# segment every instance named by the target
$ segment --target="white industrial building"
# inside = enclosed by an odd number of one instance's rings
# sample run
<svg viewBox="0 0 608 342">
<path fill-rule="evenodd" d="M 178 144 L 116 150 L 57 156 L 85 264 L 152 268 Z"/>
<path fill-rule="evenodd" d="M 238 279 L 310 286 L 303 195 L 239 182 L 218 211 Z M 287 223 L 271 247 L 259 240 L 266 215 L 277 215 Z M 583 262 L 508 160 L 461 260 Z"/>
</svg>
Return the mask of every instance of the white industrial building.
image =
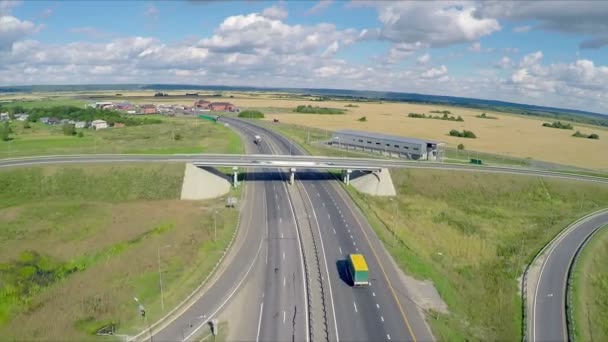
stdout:
<svg viewBox="0 0 608 342">
<path fill-rule="evenodd" d="M 367 132 L 350 130 L 341 130 L 336 132 L 332 136 L 331 145 L 336 147 L 357 150 L 379 153 L 388 156 L 417 160 L 423 160 L 442 161 L 444 155 L 445 143 L 429 140 Z"/>
</svg>

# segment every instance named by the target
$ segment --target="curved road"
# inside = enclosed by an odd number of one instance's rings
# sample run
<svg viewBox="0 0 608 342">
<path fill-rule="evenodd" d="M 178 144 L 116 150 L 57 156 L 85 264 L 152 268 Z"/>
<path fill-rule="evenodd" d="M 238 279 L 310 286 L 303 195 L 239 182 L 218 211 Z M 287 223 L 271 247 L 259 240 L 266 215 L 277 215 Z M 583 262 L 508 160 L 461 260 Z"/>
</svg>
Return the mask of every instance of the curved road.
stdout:
<svg viewBox="0 0 608 342">
<path fill-rule="evenodd" d="M 532 312 L 529 318 L 531 341 L 568 341 L 566 302 L 566 295 L 569 272 L 572 262 L 579 250 L 593 234 L 597 230 L 608 223 L 608 210 L 603 210 L 582 218 L 571 225 L 550 243 L 544 252 L 537 283 L 533 288 L 534 293 L 531 308 Z"/>
</svg>

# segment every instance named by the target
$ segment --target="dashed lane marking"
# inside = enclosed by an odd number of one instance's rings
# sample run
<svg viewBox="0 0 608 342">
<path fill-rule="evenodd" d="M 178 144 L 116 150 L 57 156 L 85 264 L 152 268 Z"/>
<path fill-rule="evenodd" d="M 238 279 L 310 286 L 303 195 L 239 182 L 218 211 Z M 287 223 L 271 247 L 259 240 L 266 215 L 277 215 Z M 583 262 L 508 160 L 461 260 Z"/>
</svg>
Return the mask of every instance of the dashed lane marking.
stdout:
<svg viewBox="0 0 608 342">
<path fill-rule="evenodd" d="M 283 251 L 282 257 L 284 261 L 285 259 L 285 253 Z"/>
<path fill-rule="evenodd" d="M 336 234 L 336 230 L 334 229 L 333 228 L 333 233 Z"/>
<path fill-rule="evenodd" d="M 342 254 L 342 251 L 340 246 L 339 249 L 340 254 Z"/>
<path fill-rule="evenodd" d="M 387 334 L 387 339 L 390 340 L 391 339 L 390 334 Z"/>
<path fill-rule="evenodd" d="M 379 310 L 380 307 L 378 303 L 376 303 L 376 306 Z"/>
<path fill-rule="evenodd" d="M 285 324 L 286 317 L 286 313 L 284 310 L 283 312 L 283 324 Z"/>
<path fill-rule="evenodd" d="M 384 320 L 383 316 L 380 316 L 381 321 L 384 322 Z"/>
<path fill-rule="evenodd" d="M 353 302 L 355 312 L 358 312 L 358 310 L 355 302 Z"/>
<path fill-rule="evenodd" d="M 375 298 L 376 295 L 375 292 L 372 292 L 372 294 Z"/>
</svg>

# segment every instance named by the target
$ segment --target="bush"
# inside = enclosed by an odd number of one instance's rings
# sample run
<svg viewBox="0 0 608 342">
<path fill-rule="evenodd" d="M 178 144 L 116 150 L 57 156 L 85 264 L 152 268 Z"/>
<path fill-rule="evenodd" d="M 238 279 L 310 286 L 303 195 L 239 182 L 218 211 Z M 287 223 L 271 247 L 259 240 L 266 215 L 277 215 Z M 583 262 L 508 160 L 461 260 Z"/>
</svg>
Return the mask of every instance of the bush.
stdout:
<svg viewBox="0 0 608 342">
<path fill-rule="evenodd" d="M 76 134 L 75 127 L 75 125 L 73 124 L 64 124 L 62 127 L 62 128 L 64 135 L 68 136 L 72 136 Z"/>
<path fill-rule="evenodd" d="M 346 107 L 360 107 L 358 105 L 348 104 L 346 105 L 344 106 Z"/>
<path fill-rule="evenodd" d="M 182 140 L 183 137 L 182 136 L 180 133 L 176 133 L 173 135 L 173 139 L 176 141 Z"/>
<path fill-rule="evenodd" d="M 79 132 L 78 132 L 77 136 L 80 138 L 84 137 L 84 135 L 82 131 L 81 131 Z"/>
<path fill-rule="evenodd" d="M 567 129 L 572 130 L 573 128 L 573 126 L 571 124 L 567 123 L 563 123 L 560 121 L 556 121 L 552 123 L 543 123 L 542 126 L 547 127 L 561 129 Z"/>
<path fill-rule="evenodd" d="M 442 116 L 435 115 L 435 116 L 431 115 L 427 116 L 426 114 L 410 113 L 409 112 L 408 117 L 414 118 L 433 119 L 451 121 L 455 121 L 462 122 L 465 120 L 460 116 L 456 117 L 447 115 L 451 113 L 449 111 L 445 111 L 441 112 L 437 111 L 431 111 L 431 113 L 441 113 L 444 115 Z"/>
<path fill-rule="evenodd" d="M 0 129 L 0 140 L 4 141 L 8 141 L 11 140 L 10 133 L 12 133 L 12 129 L 10 127 L 8 122 L 4 122 L 4 123 Z"/>
<path fill-rule="evenodd" d="M 599 135 L 598 135 L 594 133 L 589 135 L 579 132 L 581 131 L 577 131 L 571 136 L 576 137 L 592 139 L 596 140 L 599 139 Z"/>
<path fill-rule="evenodd" d="M 449 132 L 450 137 L 451 136 L 467 138 L 472 138 L 472 139 L 476 138 L 476 135 L 474 133 L 474 132 L 468 130 L 464 130 L 461 132 L 457 130 L 453 129 Z"/>
<path fill-rule="evenodd" d="M 258 119 L 260 118 L 264 118 L 264 114 L 261 112 L 257 110 L 244 110 L 239 113 L 238 117 L 245 118 L 254 118 Z"/>
<path fill-rule="evenodd" d="M 587 137 L 586 135 L 581 133 L 580 131 L 577 131 L 571 136 L 576 137 Z"/>
<path fill-rule="evenodd" d="M 599 139 L 599 135 L 594 133 L 592 135 L 591 133 L 588 137 L 589 139 L 593 139 L 597 140 Z"/>
<path fill-rule="evenodd" d="M 344 114 L 344 110 L 342 109 L 330 108 L 326 107 L 322 107 L 307 105 L 299 105 L 292 111 L 299 113 L 320 114 Z"/>
<path fill-rule="evenodd" d="M 31 127 L 30 123 L 28 121 L 24 121 L 23 124 L 23 128 L 26 129 L 30 129 Z"/>
<path fill-rule="evenodd" d="M 465 147 L 462 143 L 458 145 L 457 148 L 459 150 L 465 150 Z"/>
<path fill-rule="evenodd" d="M 367 121 L 366 116 L 362 116 L 364 117 L 359 118 L 357 121 L 361 122 L 365 122 Z"/>
<path fill-rule="evenodd" d="M 408 116 L 408 117 L 415 118 L 426 118 L 426 115 L 424 114 L 413 113 L 409 113 Z"/>
<path fill-rule="evenodd" d="M 485 113 L 479 114 L 481 115 L 476 115 L 477 118 L 488 119 L 497 119 L 497 117 L 489 116 L 484 112 Z"/>
</svg>

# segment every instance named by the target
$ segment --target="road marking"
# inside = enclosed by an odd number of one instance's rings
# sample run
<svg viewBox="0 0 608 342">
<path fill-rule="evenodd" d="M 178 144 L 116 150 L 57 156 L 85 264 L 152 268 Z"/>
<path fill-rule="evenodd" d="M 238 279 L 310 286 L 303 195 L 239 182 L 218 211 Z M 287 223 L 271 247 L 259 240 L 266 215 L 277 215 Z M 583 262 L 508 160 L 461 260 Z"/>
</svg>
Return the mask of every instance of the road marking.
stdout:
<svg viewBox="0 0 608 342">
<path fill-rule="evenodd" d="M 286 279 L 284 276 L 283 283 L 284 288 L 286 285 Z"/>
<path fill-rule="evenodd" d="M 353 302 L 355 312 L 358 312 L 358 310 L 355 302 Z"/>
<path fill-rule="evenodd" d="M 353 235 L 351 233 L 350 238 L 353 239 Z"/>
<path fill-rule="evenodd" d="M 283 218 L 279 217 L 279 222 L 282 223 L 282 219 Z"/>
<path fill-rule="evenodd" d="M 387 339 L 390 340 L 391 339 L 390 334 L 387 334 Z"/>
<path fill-rule="evenodd" d="M 281 239 L 285 238 L 284 237 L 284 234 L 282 232 L 281 234 Z"/>
<path fill-rule="evenodd" d="M 267 266 L 268 262 L 268 253 L 269 255 L 268 251 L 266 251 L 265 256 L 265 263 Z"/>
<path fill-rule="evenodd" d="M 372 294 L 375 298 L 376 295 L 375 292 L 372 292 Z"/>
<path fill-rule="evenodd" d="M 376 306 L 379 310 L 380 307 L 378 303 L 376 303 Z"/>
<path fill-rule="evenodd" d="M 284 310 L 283 312 L 283 324 L 285 324 L 286 317 L 286 313 Z"/>
<path fill-rule="evenodd" d="M 384 320 L 383 316 L 380 316 L 381 321 L 384 322 Z"/>
<path fill-rule="evenodd" d="M 263 303 L 262 301 L 260 308 L 260 312 L 258 326 L 256 338 L 256 342 L 259 341 L 259 337 L 261 328 L 262 315 L 263 311 Z"/>
<path fill-rule="evenodd" d="M 318 193 L 317 191 L 317 196 L 320 197 L 319 191 Z"/>
<path fill-rule="evenodd" d="M 356 246 L 356 242 L 354 240 L 353 242 L 353 246 Z"/>
<path fill-rule="evenodd" d="M 326 207 L 325 203 L 323 201 L 322 203 L 323 207 Z"/>
<path fill-rule="evenodd" d="M 342 251 L 340 246 L 339 249 L 340 254 L 342 254 Z"/>
<path fill-rule="evenodd" d="M 357 253 L 359 250 L 359 248 L 357 246 L 356 249 Z"/>
<path fill-rule="evenodd" d="M 348 229 L 348 233 L 351 233 L 350 229 Z"/>
<path fill-rule="evenodd" d="M 282 255 L 283 259 L 284 261 L 285 259 L 285 253 L 284 251 Z"/>
<path fill-rule="evenodd" d="M 331 217 L 329 213 L 328 214 L 328 218 L 332 219 L 331 218 Z"/>
<path fill-rule="evenodd" d="M 333 229 L 333 233 L 336 234 L 336 230 L 332 228 Z"/>
</svg>

